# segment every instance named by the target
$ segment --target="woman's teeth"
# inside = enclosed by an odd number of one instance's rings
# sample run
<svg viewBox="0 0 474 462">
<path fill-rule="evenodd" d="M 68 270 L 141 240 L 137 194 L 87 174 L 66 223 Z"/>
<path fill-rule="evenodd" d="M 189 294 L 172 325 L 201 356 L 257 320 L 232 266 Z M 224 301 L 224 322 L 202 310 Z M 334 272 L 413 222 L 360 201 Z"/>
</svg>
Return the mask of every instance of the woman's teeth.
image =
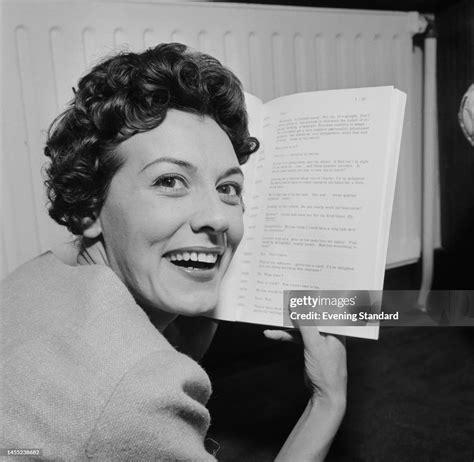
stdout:
<svg viewBox="0 0 474 462">
<path fill-rule="evenodd" d="M 195 269 L 209 269 L 214 266 L 218 259 L 218 255 L 214 253 L 194 252 L 182 252 L 180 253 L 172 253 L 164 256 L 168 261 L 178 266 L 194 268 Z"/>
<path fill-rule="evenodd" d="M 197 261 L 211 263 L 215 263 L 218 257 L 216 254 L 197 252 L 184 252 L 182 253 L 174 253 L 165 257 L 170 261 L 183 261 L 181 260 L 187 261 L 191 260 L 192 261 Z"/>
</svg>

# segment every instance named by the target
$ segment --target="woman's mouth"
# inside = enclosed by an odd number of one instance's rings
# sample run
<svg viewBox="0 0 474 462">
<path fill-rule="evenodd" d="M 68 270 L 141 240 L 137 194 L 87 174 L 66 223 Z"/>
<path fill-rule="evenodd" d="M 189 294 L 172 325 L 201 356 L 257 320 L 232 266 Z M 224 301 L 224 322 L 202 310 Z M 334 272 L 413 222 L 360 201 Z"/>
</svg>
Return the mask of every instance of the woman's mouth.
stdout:
<svg viewBox="0 0 474 462">
<path fill-rule="evenodd" d="M 189 271 L 202 271 L 211 270 L 217 267 L 222 253 L 220 249 L 210 251 L 195 250 L 185 251 L 179 250 L 169 252 L 163 256 L 172 264 Z"/>
</svg>

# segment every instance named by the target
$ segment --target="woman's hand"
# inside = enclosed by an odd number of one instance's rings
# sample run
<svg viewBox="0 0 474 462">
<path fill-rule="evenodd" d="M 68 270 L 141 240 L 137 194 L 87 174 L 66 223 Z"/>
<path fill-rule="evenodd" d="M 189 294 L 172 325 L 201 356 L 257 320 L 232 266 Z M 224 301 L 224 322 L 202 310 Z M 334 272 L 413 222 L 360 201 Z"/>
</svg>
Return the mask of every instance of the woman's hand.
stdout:
<svg viewBox="0 0 474 462">
<path fill-rule="evenodd" d="M 267 338 L 284 341 L 302 341 L 304 345 L 304 353 L 306 377 L 312 391 L 312 396 L 306 408 L 290 434 L 278 455 L 275 461 L 315 461 L 319 462 L 324 460 L 344 415 L 346 403 L 347 370 L 346 365 L 346 352 L 344 338 L 332 335 L 321 334 L 316 326 L 300 326 L 298 331 L 267 330 L 263 332 Z"/>
<path fill-rule="evenodd" d="M 320 333 L 316 326 L 300 326 L 298 331 L 265 330 L 264 334 L 267 338 L 271 339 L 284 341 L 303 342 L 304 346 L 305 371 L 308 385 L 310 388 L 315 399 L 328 399 L 336 403 L 344 404 L 346 397 L 347 376 L 346 357 L 345 338 L 343 337 Z"/>
</svg>

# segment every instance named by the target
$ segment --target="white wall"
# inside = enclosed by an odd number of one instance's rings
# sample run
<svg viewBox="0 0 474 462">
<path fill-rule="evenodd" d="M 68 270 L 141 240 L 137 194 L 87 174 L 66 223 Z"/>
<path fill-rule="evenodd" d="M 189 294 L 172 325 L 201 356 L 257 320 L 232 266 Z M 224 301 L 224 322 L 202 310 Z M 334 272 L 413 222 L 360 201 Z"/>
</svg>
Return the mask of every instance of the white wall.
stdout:
<svg viewBox="0 0 474 462">
<path fill-rule="evenodd" d="M 45 160 L 42 152 L 46 128 L 72 96 L 72 88 L 85 69 L 106 53 L 125 47 L 137 51 L 166 40 L 183 42 L 215 56 L 234 70 L 241 79 L 246 90 L 265 100 L 293 92 L 348 87 L 393 85 L 409 93 L 387 263 L 392 266 L 416 260 L 420 254 L 421 180 L 421 105 L 422 57 L 420 52 L 413 49 L 411 37 L 422 26 L 415 13 L 377 12 L 228 4 L 160 2 L 18 1 L 3 2 L 2 55 L 2 206 L 2 269 L 4 275 L 23 262 L 67 237 L 67 233 L 47 216 L 40 170 Z"/>
</svg>

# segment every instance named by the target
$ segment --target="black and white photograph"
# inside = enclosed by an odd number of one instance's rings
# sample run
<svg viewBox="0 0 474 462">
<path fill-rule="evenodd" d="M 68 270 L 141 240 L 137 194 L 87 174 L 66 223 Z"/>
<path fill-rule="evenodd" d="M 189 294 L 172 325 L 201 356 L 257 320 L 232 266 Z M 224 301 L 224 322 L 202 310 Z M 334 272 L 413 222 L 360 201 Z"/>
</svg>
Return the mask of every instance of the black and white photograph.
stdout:
<svg viewBox="0 0 474 462">
<path fill-rule="evenodd" d="M 195 462 L 474 462 L 474 79 L 474 3 L 470 0 L 267 0 L 239 2 L 184 0 L 0 0 L 1 64 L 0 444 L 0 461 Z"/>
</svg>

